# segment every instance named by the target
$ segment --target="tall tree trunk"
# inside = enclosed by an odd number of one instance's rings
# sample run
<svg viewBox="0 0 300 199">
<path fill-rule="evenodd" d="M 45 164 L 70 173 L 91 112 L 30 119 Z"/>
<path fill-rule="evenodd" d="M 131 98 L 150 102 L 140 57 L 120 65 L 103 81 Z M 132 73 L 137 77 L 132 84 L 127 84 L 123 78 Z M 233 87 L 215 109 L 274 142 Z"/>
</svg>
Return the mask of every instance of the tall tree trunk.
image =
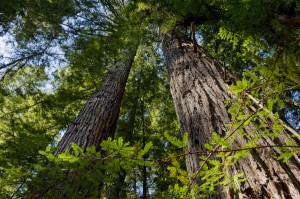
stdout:
<svg viewBox="0 0 300 199">
<path fill-rule="evenodd" d="M 213 58 L 199 46 L 197 46 L 197 53 L 194 52 L 193 42 L 181 39 L 181 44 L 179 45 L 175 35 L 168 35 L 164 38 L 163 47 L 167 62 L 171 93 L 173 98 L 177 115 L 182 133 L 189 132 L 188 149 L 191 154 L 186 156 L 186 162 L 188 173 L 197 173 L 199 166 L 199 156 L 195 151 L 205 151 L 204 144 L 209 142 L 212 132 L 216 132 L 220 135 L 224 135 L 227 130 L 226 124 L 231 121 L 223 101 L 231 99 L 235 96 L 228 90 L 228 86 L 224 80 L 224 71 L 222 65 Z M 295 198 L 300 197 L 300 168 L 299 159 L 293 158 L 286 164 L 277 160 L 279 151 L 273 150 L 267 152 L 262 149 L 251 150 L 247 158 L 241 159 L 231 168 L 232 174 L 243 172 L 248 180 L 244 183 L 239 184 L 238 190 L 235 194 L 231 190 L 208 198 Z M 273 141 L 271 138 L 265 137 L 258 142 L 262 145 L 275 145 L 284 144 L 285 138 L 290 138 L 291 132 L 287 131 L 282 132 L 279 138 Z M 235 142 L 236 146 L 243 147 L 247 142 L 247 136 L 237 138 Z M 252 130 L 250 129 L 243 129 L 247 132 Z M 197 184 L 202 184 L 198 178 Z"/>
<path fill-rule="evenodd" d="M 96 90 L 92 95 L 68 129 L 59 143 L 58 148 L 55 154 L 57 156 L 68 149 L 72 153 L 71 143 L 75 143 L 85 151 L 88 146 L 95 146 L 97 151 L 101 151 L 100 144 L 101 142 L 109 137 L 113 137 L 116 129 L 122 99 L 125 91 L 125 87 L 138 46 L 137 42 L 128 53 L 124 56 L 123 60 L 117 60 L 104 77 L 102 87 Z M 52 188 L 45 186 L 45 190 L 41 190 L 44 188 L 37 187 L 41 189 L 40 193 L 35 193 L 24 198 L 36 199 L 43 198 L 53 188 L 55 194 L 60 194 L 60 198 L 68 198 L 67 190 L 64 190 L 64 184 L 69 182 L 64 180 L 58 180 Z M 74 172 L 66 171 L 66 179 L 74 177 Z M 74 191 L 80 192 L 81 186 L 75 184 Z M 102 190 L 103 183 L 100 182 L 96 189 Z M 88 189 L 86 193 L 85 197 L 90 197 L 95 193 L 89 193 Z M 99 191 L 97 197 L 98 199 L 100 197 L 101 191 Z M 92 186 L 92 189 L 96 188 Z M 32 190 L 35 190 L 34 186 Z M 72 182 L 72 180 L 68 181 Z"/>
<path fill-rule="evenodd" d="M 87 102 L 77 117 L 68 129 L 59 143 L 57 153 L 58 154 L 67 150 L 72 151 L 71 147 L 71 143 L 75 143 L 82 148 L 85 149 L 90 146 L 95 146 L 99 151 L 101 142 L 109 137 L 113 137 L 116 129 L 117 121 L 119 115 L 121 103 L 129 73 L 135 56 L 138 45 L 128 53 L 128 54 L 125 60 L 117 61 L 104 78 L 103 84 L 102 88 L 96 90 Z"/>
<path fill-rule="evenodd" d="M 131 105 L 129 110 L 128 111 L 128 120 L 124 126 L 118 131 L 122 132 L 121 136 L 123 136 L 125 142 L 133 142 L 133 135 L 135 126 L 135 122 L 137 110 L 139 104 L 140 90 L 141 77 L 136 77 L 133 79 L 138 78 L 138 81 L 134 83 L 135 88 L 134 92 L 136 94 L 133 99 L 133 103 L 129 104 Z M 126 185 L 125 179 L 127 174 L 125 170 L 122 169 L 117 178 L 112 184 L 107 187 L 106 196 L 107 199 L 113 199 L 126 198 L 126 190 L 123 189 L 127 186 Z M 132 95 L 134 93 L 128 93 L 127 91 L 127 95 Z"/>
</svg>

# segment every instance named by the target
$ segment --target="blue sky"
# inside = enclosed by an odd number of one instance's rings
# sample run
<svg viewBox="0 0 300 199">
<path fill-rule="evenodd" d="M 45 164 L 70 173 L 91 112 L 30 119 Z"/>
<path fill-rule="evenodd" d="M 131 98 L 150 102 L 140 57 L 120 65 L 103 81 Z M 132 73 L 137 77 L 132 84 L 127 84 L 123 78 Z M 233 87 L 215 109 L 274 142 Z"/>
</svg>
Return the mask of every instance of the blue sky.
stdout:
<svg viewBox="0 0 300 199">
<path fill-rule="evenodd" d="M 7 56 L 10 54 L 6 51 L 8 51 L 8 46 L 5 41 L 7 40 L 7 37 L 3 36 L 5 37 L 0 37 L 0 55 Z"/>
</svg>

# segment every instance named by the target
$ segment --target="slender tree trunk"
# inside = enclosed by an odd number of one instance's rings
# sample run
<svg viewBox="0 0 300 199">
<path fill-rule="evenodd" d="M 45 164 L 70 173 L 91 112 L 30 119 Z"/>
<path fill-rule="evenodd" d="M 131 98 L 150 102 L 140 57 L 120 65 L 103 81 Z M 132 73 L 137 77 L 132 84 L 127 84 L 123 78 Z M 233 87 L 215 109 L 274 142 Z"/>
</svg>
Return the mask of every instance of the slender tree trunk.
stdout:
<svg viewBox="0 0 300 199">
<path fill-rule="evenodd" d="M 188 149 L 191 154 L 186 156 L 186 162 L 188 173 L 196 173 L 199 168 L 199 155 L 193 152 L 200 151 L 205 151 L 204 144 L 209 142 L 212 132 L 216 132 L 220 135 L 224 136 L 227 129 L 226 125 L 230 119 L 223 101 L 231 99 L 235 96 L 228 90 L 228 86 L 224 80 L 224 71 L 222 66 L 199 46 L 197 46 L 197 53 L 195 53 L 193 43 L 190 41 L 181 40 L 181 45 L 178 45 L 178 41 L 174 35 L 169 35 L 164 38 L 163 47 L 167 62 L 171 93 L 173 98 L 177 115 L 182 133 L 189 132 Z M 300 166 L 298 157 L 293 158 L 286 164 L 277 160 L 279 152 L 275 150 L 257 149 L 251 151 L 247 158 L 238 160 L 238 163 L 231 168 L 232 174 L 243 172 L 248 180 L 240 184 L 236 193 L 229 191 L 208 198 L 279 198 L 298 198 L 300 195 Z M 274 141 L 266 136 L 257 143 L 263 146 L 284 144 L 285 138 L 290 138 L 291 133 L 287 130 L 282 132 L 280 137 Z M 245 136 L 237 138 L 235 145 L 241 147 L 246 144 L 249 137 Z M 248 127 L 243 130 L 249 132 L 255 128 Z M 199 178 L 196 183 L 201 184 Z"/>
<path fill-rule="evenodd" d="M 135 91 L 136 95 L 135 95 L 129 111 L 128 112 L 128 121 L 126 122 L 126 126 L 119 130 L 123 133 L 122 134 L 125 142 L 132 142 L 134 129 L 135 127 L 135 121 L 137 110 L 139 103 L 139 97 L 140 89 L 141 77 L 138 77 L 138 82 L 134 83 L 135 87 Z M 122 170 L 117 179 L 109 186 L 108 187 L 106 193 L 106 198 L 109 199 L 113 199 L 126 198 L 126 190 L 124 190 L 124 187 L 126 187 L 125 179 L 127 174 L 125 170 Z"/>
<path fill-rule="evenodd" d="M 144 161 L 144 165 L 142 167 L 142 174 L 143 190 L 143 195 L 142 197 L 143 199 L 147 199 L 148 188 L 147 183 L 147 168 L 145 164 L 146 155 L 143 156 Z M 141 103 L 141 112 L 142 116 L 141 114 L 142 122 L 142 138 L 143 148 L 144 148 L 146 144 L 145 130 L 145 126 L 144 113 L 145 115 L 144 108 L 144 99 L 142 96 Z"/>
<path fill-rule="evenodd" d="M 145 199 L 147 199 L 148 188 L 147 187 L 147 167 L 144 165 L 142 168 L 142 175 L 143 189 L 143 194 L 142 198 Z"/>
<path fill-rule="evenodd" d="M 102 88 L 96 90 L 87 102 L 77 117 L 68 129 L 59 143 L 57 153 L 58 154 L 66 150 L 72 151 L 71 147 L 71 143 L 75 143 L 84 149 L 90 146 L 95 146 L 99 151 L 101 142 L 109 137 L 113 137 L 116 129 L 117 120 L 119 115 L 122 98 L 125 91 L 125 87 L 137 48 L 137 44 L 134 50 L 133 48 L 128 54 L 128 56 L 125 60 L 117 61 L 104 78 L 103 84 Z"/>
</svg>

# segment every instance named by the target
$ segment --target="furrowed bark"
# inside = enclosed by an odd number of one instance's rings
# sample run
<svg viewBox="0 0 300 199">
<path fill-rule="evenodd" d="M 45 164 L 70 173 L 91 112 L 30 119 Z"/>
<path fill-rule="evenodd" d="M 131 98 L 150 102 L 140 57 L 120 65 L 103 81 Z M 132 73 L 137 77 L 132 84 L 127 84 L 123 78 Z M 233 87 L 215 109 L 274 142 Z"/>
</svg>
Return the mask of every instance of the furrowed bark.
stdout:
<svg viewBox="0 0 300 199">
<path fill-rule="evenodd" d="M 100 143 L 109 137 L 113 137 L 116 129 L 122 99 L 125 91 L 125 87 L 136 52 L 138 45 L 137 43 L 134 48 L 128 52 L 126 57 L 122 60 L 116 61 L 116 62 L 105 76 L 103 80 L 102 88 L 96 89 L 96 90 L 84 106 L 76 118 L 73 123 L 71 123 L 67 131 L 59 143 L 58 148 L 55 154 L 57 156 L 67 150 L 73 153 L 71 146 L 71 143 L 75 143 L 85 151 L 87 147 L 95 146 L 97 151 L 101 151 Z M 65 179 L 59 179 L 55 184 L 41 188 L 39 186 L 40 192 L 31 194 L 22 198 L 34 199 L 47 198 L 52 198 L 54 193 L 63 198 L 69 198 L 68 192 L 69 190 L 64 188 L 67 184 L 71 183 L 76 176 L 77 175 L 81 175 L 75 171 L 66 171 Z M 99 182 L 99 184 L 88 188 L 89 190 L 82 190 L 81 185 L 75 185 L 74 190 L 76 192 L 84 192 L 86 198 L 95 197 L 99 198 L 103 187 L 103 182 Z M 97 192 L 93 191 L 96 189 L 100 191 Z"/>
<path fill-rule="evenodd" d="M 57 156 L 67 150 L 73 153 L 71 143 L 75 143 L 85 151 L 87 147 L 95 146 L 97 151 L 101 151 L 100 143 L 108 138 L 114 136 L 117 124 L 122 99 L 125 91 L 125 87 L 138 46 L 137 42 L 128 53 L 124 56 L 123 60 L 118 60 L 104 77 L 102 87 L 97 89 L 94 92 L 75 119 L 70 125 L 68 129 L 59 143 L 58 148 L 55 154 Z M 56 181 L 55 184 L 43 187 L 38 187 L 39 192 L 33 194 L 29 192 L 29 196 L 24 196 L 23 198 L 33 199 L 48 198 L 53 198 L 53 194 L 59 195 L 62 198 L 69 198 L 68 192 L 69 190 L 63 188 L 68 184 L 73 183 L 73 179 L 80 174 L 75 171 L 65 171 L 65 177 Z M 86 198 L 95 197 L 99 198 L 101 194 L 103 186 L 103 182 L 101 180 L 98 185 L 89 187 L 88 190 L 83 190 L 80 185 L 75 183 L 74 192 L 84 192 Z M 29 190 L 35 190 L 34 183 L 32 189 L 30 186 Z M 94 192 L 96 188 L 99 192 Z M 42 173 L 40 177 L 44 178 L 43 175 Z"/>
<path fill-rule="evenodd" d="M 204 144 L 209 142 L 212 132 L 216 132 L 220 135 L 224 136 L 227 129 L 226 125 L 231 120 L 223 101 L 233 99 L 234 95 L 227 89 L 229 87 L 223 78 L 224 74 L 223 66 L 214 59 L 199 46 L 197 46 L 197 53 L 194 52 L 192 41 L 182 40 L 182 44 L 180 48 L 177 44 L 177 38 L 173 35 L 168 35 L 164 37 L 163 48 L 168 68 L 170 88 L 180 126 L 181 132 L 188 132 L 189 136 L 188 143 L 188 150 L 192 153 L 186 156 L 186 163 L 188 172 L 192 174 L 198 173 L 199 165 L 199 155 L 194 152 L 201 151 L 205 152 Z M 297 157 L 293 157 L 286 163 L 278 161 L 277 158 L 280 152 L 275 149 L 256 149 L 251 151 L 247 158 L 239 160 L 231 169 L 233 175 L 238 173 L 243 172 L 248 180 L 244 183 L 240 184 L 236 193 L 231 190 L 223 193 L 219 192 L 219 195 L 210 196 L 207 198 L 242 198 L 240 199 L 249 198 L 296 198 L 300 196 L 300 162 Z M 268 137 L 263 137 L 257 144 L 262 146 L 271 145 L 284 145 L 287 138 L 291 138 L 292 132 L 287 129 L 281 133 L 280 137 L 274 140 Z M 249 135 L 236 138 L 235 146 L 241 147 L 245 145 L 250 137 Z M 243 130 L 247 132 L 252 131 L 255 127 L 251 125 Z M 196 183 L 201 186 L 201 181 L 197 179 Z M 227 79 L 230 74 L 227 71 Z M 299 143 L 299 138 L 296 142 Z"/>
<path fill-rule="evenodd" d="M 117 61 L 104 78 L 103 84 L 102 88 L 96 90 L 87 102 L 77 117 L 68 129 L 59 143 L 56 155 L 65 151 L 66 150 L 72 151 L 71 146 L 71 142 L 76 144 L 85 150 L 88 146 L 95 146 L 97 150 L 100 150 L 100 143 L 109 137 L 113 137 L 116 129 L 117 120 L 119 115 L 122 98 L 125 91 L 125 87 L 132 63 L 136 53 L 137 47 L 128 53 L 128 57 L 125 60 Z"/>
<path fill-rule="evenodd" d="M 135 88 L 136 86 L 135 90 L 136 96 L 135 94 L 134 100 L 130 109 L 128 112 L 128 121 L 124 127 L 120 130 L 123 134 L 124 133 L 123 137 L 125 142 L 132 142 L 133 135 L 135 126 L 135 120 L 138 107 L 139 103 L 140 89 L 141 78 L 140 76 L 138 80 L 136 83 Z M 107 187 L 106 196 L 107 199 L 111 199 L 126 198 L 126 190 L 123 188 L 127 186 L 126 185 L 125 179 L 127 174 L 125 170 L 122 170 L 117 179 L 112 182 L 112 184 Z"/>
</svg>

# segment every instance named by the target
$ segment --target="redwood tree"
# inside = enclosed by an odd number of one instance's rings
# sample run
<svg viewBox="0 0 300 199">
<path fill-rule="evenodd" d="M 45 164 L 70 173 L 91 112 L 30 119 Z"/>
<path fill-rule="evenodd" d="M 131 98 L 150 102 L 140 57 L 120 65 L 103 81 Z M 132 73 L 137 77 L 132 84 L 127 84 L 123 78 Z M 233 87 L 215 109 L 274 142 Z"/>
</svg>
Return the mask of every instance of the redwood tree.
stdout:
<svg viewBox="0 0 300 199">
<path fill-rule="evenodd" d="M 230 137 L 234 133 L 227 125 L 231 120 L 228 110 L 224 102 L 236 97 L 229 89 L 228 80 L 234 80 L 234 77 L 227 72 L 226 79 L 224 79 L 225 70 L 223 66 L 199 46 L 195 46 L 192 41 L 181 38 L 179 42 L 177 35 L 174 34 L 165 36 L 163 46 L 167 64 L 171 91 L 177 115 L 180 125 L 181 133 L 188 132 L 189 137 L 187 146 L 188 154 L 186 157 L 186 163 L 187 169 L 190 175 L 191 184 L 196 182 L 200 186 L 206 183 L 198 177 L 203 173 L 203 166 L 208 159 L 200 160 L 200 155 L 206 154 L 208 158 L 215 157 L 216 151 L 220 150 L 219 145 L 211 152 L 207 151 L 205 144 L 212 140 L 212 132 L 216 132 L 221 137 Z M 248 149 L 249 153 L 248 157 L 238 158 L 236 164 L 231 164 L 230 173 L 233 175 L 243 172 L 247 180 L 237 184 L 237 193 L 232 190 L 220 193 L 220 185 L 218 194 L 210 195 L 210 198 L 292 198 L 300 195 L 300 162 L 298 157 L 293 157 L 286 163 L 276 160 L 281 153 L 278 148 L 265 148 L 262 146 L 280 146 L 285 145 L 285 140 L 292 139 L 292 134 L 298 134 L 290 128 L 281 131 L 277 137 L 273 139 L 267 136 L 263 136 L 255 142 L 262 148 L 255 148 Z M 236 136 L 232 147 L 240 149 L 253 139 L 255 136 L 264 133 L 259 129 L 257 129 L 254 122 L 242 127 L 243 134 Z M 270 126 L 275 122 L 269 119 L 268 122 Z M 231 157 L 236 153 L 229 150 Z M 292 141 L 299 143 L 299 139 L 296 138 Z M 255 112 L 259 108 L 253 108 Z M 271 131 L 272 127 L 266 127 Z M 206 190 L 200 188 L 200 192 Z"/>
<path fill-rule="evenodd" d="M 182 192 L 205 197 L 209 194 L 211 198 L 290 198 L 299 195 L 299 158 L 294 155 L 299 143 L 296 132 L 278 119 L 278 115 L 272 112 L 274 102 L 282 115 L 289 108 L 300 115 L 299 97 L 299 5 L 295 0 L 285 1 L 281 0 L 217 1 L 200 0 L 194 1 L 162 0 L 123 1 L 117 0 L 76 0 L 71 3 L 65 0 L 49 1 L 33 0 L 26 3 L 14 0 L 2 0 L 0 4 L 0 34 L 11 33 L 17 37 L 10 42 L 19 44 L 17 52 L 0 64 L 2 79 L 7 81 L 0 89 L 1 112 L 0 165 L 0 195 L 4 198 L 61 198 L 101 198 L 105 193 L 112 198 L 125 195 L 131 199 L 139 194 L 137 183 L 143 178 L 144 198 L 148 195 L 152 198 L 181 198 Z M 160 34 L 176 28 L 181 30 L 178 34 L 165 37 L 164 48 L 168 63 L 171 89 L 182 133 L 189 132 L 187 152 L 180 154 L 185 142 L 176 138 L 177 124 L 173 123 L 173 111 L 162 86 L 153 83 L 153 79 L 162 77 L 166 73 L 155 72 L 151 75 L 143 77 L 141 92 L 132 92 L 130 112 L 123 109 L 122 117 L 128 128 L 128 132 L 140 132 L 126 138 L 105 139 L 114 135 L 121 101 L 131 64 L 137 47 L 130 47 L 128 43 L 142 36 L 144 44 L 153 46 Z M 49 75 L 36 70 L 37 65 L 48 66 L 53 62 L 39 62 L 44 57 L 56 56 L 57 44 L 62 46 L 69 64 L 65 69 L 75 75 L 66 76 L 60 79 L 77 83 L 64 84 L 54 93 L 40 92 L 45 86 L 37 85 Z M 203 46 L 236 71 L 245 74 L 243 68 L 257 69 L 251 76 L 258 81 L 254 85 L 245 79 L 234 87 L 246 91 L 249 84 L 258 88 L 248 92 L 229 92 L 229 82 L 234 82 L 236 78 L 197 44 L 196 39 L 201 33 Z M 68 129 L 57 147 L 53 137 L 64 129 L 77 112 L 72 100 L 86 99 L 87 92 L 98 87 Z M 286 58 L 280 70 L 263 77 L 260 73 L 268 73 L 282 58 Z M 113 66 L 104 79 L 102 88 L 98 86 L 102 72 L 108 65 Z M 181 167 L 185 157 L 190 180 L 190 185 L 186 173 Z M 192 26 L 190 34 L 191 41 L 180 37 L 189 32 L 188 26 Z M 274 95 L 276 84 L 281 95 L 279 100 Z M 291 103 L 280 109 L 280 100 Z M 136 177 L 141 167 L 145 175 Z M 149 62 L 147 52 L 143 56 L 145 62 Z M 221 193 L 223 187 L 230 187 L 229 191 Z M 292 118 L 295 126 L 298 122 L 296 115 Z M 159 62 L 155 62 L 158 69 L 163 65 Z M 111 64 L 118 56 L 123 58 Z M 125 194 L 118 194 L 122 190 L 128 190 Z M 155 47 L 156 54 L 161 54 L 159 49 Z M 63 153 L 66 149 L 74 153 Z M 277 156 L 285 161 L 278 162 Z M 260 63 L 253 63 L 260 57 Z M 30 72 L 25 71 L 29 68 L 35 69 Z M 72 95 L 72 99 L 67 100 L 67 96 Z M 59 85 L 55 79 L 54 86 Z M 151 139 L 155 145 L 152 149 Z"/>
<path fill-rule="evenodd" d="M 87 102 L 74 121 L 70 126 L 59 143 L 57 153 L 63 152 L 68 149 L 71 150 L 71 143 L 75 143 L 83 149 L 85 149 L 90 146 L 95 146 L 99 151 L 101 142 L 109 137 L 113 137 L 115 132 L 121 104 L 124 93 L 127 80 L 136 52 L 138 45 L 135 45 L 129 52 L 127 57 L 122 60 L 117 61 L 104 78 L 102 87 L 96 90 Z"/>
</svg>

